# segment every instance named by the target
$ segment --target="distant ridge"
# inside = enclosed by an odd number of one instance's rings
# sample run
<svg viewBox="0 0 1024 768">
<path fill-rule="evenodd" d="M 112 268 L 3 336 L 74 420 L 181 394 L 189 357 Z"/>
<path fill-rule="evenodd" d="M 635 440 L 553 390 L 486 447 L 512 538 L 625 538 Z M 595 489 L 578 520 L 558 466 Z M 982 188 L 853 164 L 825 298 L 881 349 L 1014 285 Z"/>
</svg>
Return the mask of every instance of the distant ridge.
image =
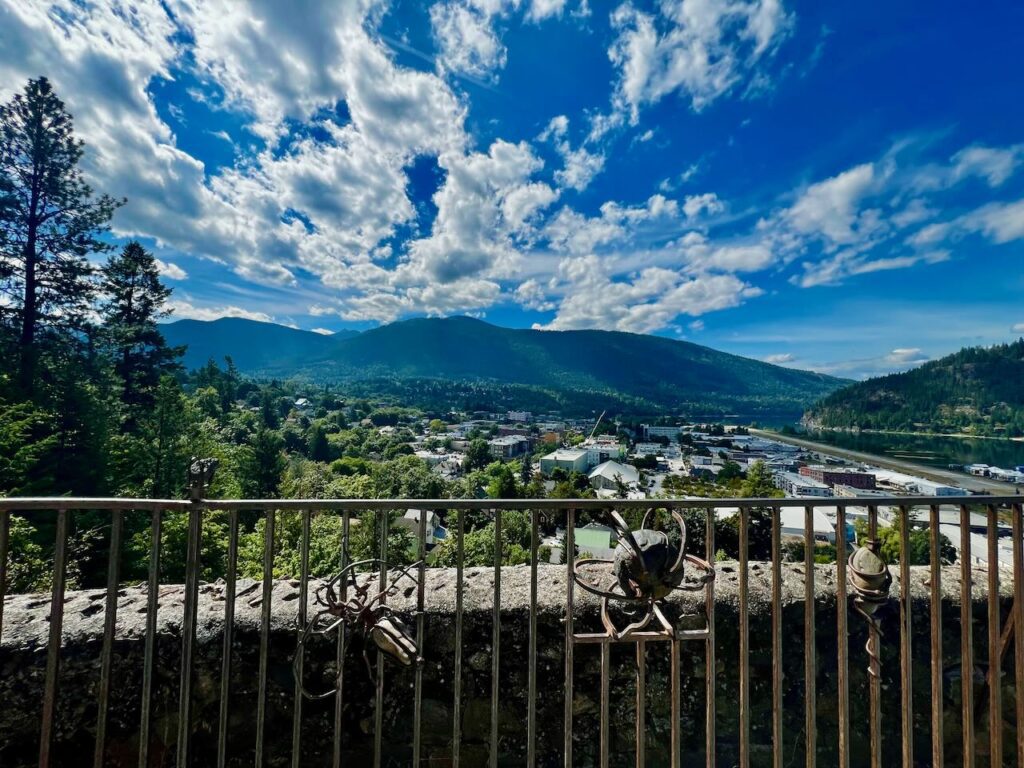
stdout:
<svg viewBox="0 0 1024 768">
<path fill-rule="evenodd" d="M 824 375 L 776 366 L 687 342 L 655 336 L 598 330 L 548 331 L 503 328 L 470 317 L 408 319 L 356 334 L 325 336 L 252 321 L 218 326 L 215 333 L 208 328 L 225 322 L 180 321 L 163 326 L 170 343 L 189 345 L 188 366 L 193 366 L 229 353 L 242 372 L 277 377 L 299 376 L 318 381 L 364 381 L 370 379 L 488 381 L 532 387 L 569 396 L 575 393 L 606 393 L 665 409 L 711 407 L 752 410 L 803 410 L 809 404 L 841 386 L 845 381 Z"/>
<path fill-rule="evenodd" d="M 906 372 L 879 377 L 852 384 L 829 395 L 809 409 L 803 420 L 812 427 L 941 432 L 971 432 L 984 435 L 1024 436 L 1024 338 L 1015 342 L 987 347 L 969 347 Z"/>
</svg>

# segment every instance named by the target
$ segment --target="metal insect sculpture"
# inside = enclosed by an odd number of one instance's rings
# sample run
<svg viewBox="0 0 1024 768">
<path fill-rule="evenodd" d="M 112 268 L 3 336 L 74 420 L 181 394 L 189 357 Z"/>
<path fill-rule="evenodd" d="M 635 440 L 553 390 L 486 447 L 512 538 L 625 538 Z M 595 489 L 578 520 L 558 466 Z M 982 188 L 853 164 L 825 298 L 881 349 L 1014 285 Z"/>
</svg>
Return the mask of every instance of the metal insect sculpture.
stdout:
<svg viewBox="0 0 1024 768">
<path fill-rule="evenodd" d="M 293 672 L 304 697 L 315 700 L 327 698 L 336 692 L 337 686 L 325 692 L 317 694 L 308 692 L 302 679 L 302 656 L 306 644 L 313 635 L 327 636 L 344 628 L 363 637 L 363 657 L 372 680 L 373 674 L 368 653 L 373 645 L 383 653 L 385 658 L 406 668 L 421 661 L 418 647 L 408 626 L 398 613 L 386 604 L 386 599 L 395 595 L 403 578 L 407 578 L 417 585 L 419 581 L 412 571 L 420 566 L 419 562 L 397 570 L 391 578 L 385 573 L 383 585 L 378 583 L 380 567 L 386 567 L 381 559 L 372 558 L 351 563 L 329 581 L 318 587 L 315 594 L 315 603 L 323 608 L 308 621 L 299 639 L 293 664 Z M 370 567 L 377 569 L 359 580 L 359 569 Z"/>
<path fill-rule="evenodd" d="M 685 553 L 686 525 L 679 511 L 672 510 L 671 514 L 679 529 L 679 544 L 673 544 L 666 532 L 647 526 L 655 510 L 651 508 L 644 516 L 640 529 L 632 531 L 620 513 L 613 510 L 610 514 L 619 542 L 613 559 L 585 558 L 575 561 L 573 575 L 575 583 L 585 590 L 602 598 L 601 619 L 607 633 L 616 641 L 628 639 L 630 635 L 645 628 L 655 619 L 664 634 L 675 638 L 675 630 L 660 608 L 659 602 L 676 589 L 693 590 L 700 589 L 714 578 L 715 571 L 707 561 Z M 638 617 L 621 630 L 616 626 L 609 613 L 609 602 L 613 600 L 636 605 L 641 611 Z M 615 581 L 609 585 L 604 574 L 605 587 L 585 577 L 588 571 L 606 570 L 609 565 Z M 684 586 L 684 569 L 687 562 L 702 571 L 703 575 L 695 582 Z"/>
</svg>

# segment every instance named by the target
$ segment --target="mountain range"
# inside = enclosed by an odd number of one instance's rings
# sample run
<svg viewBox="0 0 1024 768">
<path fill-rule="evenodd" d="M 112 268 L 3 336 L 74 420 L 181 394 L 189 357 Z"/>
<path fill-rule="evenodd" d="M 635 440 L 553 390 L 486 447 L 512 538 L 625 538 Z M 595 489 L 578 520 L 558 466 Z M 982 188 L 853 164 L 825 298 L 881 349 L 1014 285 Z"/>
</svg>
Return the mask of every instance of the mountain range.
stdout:
<svg viewBox="0 0 1024 768">
<path fill-rule="evenodd" d="M 443 381 L 508 386 L 547 393 L 564 402 L 581 395 L 603 395 L 644 410 L 688 410 L 725 409 L 735 412 L 800 411 L 847 382 L 830 376 L 777 366 L 688 342 L 656 336 L 597 330 L 547 331 L 505 328 L 467 317 L 409 319 L 362 332 L 345 331 L 329 336 L 235 317 L 211 321 L 182 320 L 160 326 L 169 344 L 187 346 L 184 362 L 191 369 L 229 355 L 242 373 L 264 377 L 299 378 L 321 383 L 381 381 Z"/>
<path fill-rule="evenodd" d="M 1015 342 L 987 347 L 970 347 L 929 362 L 909 371 L 875 378 L 852 384 L 831 394 L 810 408 L 803 418 L 806 425 L 829 428 L 943 432 L 969 432 L 983 435 L 1024 436 L 1024 338 Z"/>
</svg>

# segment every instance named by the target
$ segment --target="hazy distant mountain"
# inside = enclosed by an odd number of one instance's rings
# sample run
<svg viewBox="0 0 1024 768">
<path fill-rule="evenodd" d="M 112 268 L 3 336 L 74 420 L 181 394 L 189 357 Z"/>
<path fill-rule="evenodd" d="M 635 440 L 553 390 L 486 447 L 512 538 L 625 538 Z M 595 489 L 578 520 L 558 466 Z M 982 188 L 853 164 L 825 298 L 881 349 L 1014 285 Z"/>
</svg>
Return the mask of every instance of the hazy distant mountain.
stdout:
<svg viewBox="0 0 1024 768">
<path fill-rule="evenodd" d="M 204 321 L 185 319 L 162 325 L 161 329 L 168 343 L 175 346 L 187 346 L 184 363 L 187 368 L 192 369 L 202 366 L 211 358 L 222 366 L 224 356 L 231 356 L 236 366 L 243 372 L 251 372 L 281 367 L 298 366 L 306 359 L 327 354 L 340 339 L 359 334 L 355 331 L 343 331 L 333 337 L 270 323 L 238 318 L 222 318 L 214 321 Z"/>
<path fill-rule="evenodd" d="M 805 416 L 805 422 L 815 426 L 849 428 L 949 432 L 969 430 L 981 434 L 1024 436 L 1024 339 L 1013 343 L 984 347 L 972 347 L 924 364 L 910 371 L 866 380 L 840 389 L 813 406 Z"/>
<path fill-rule="evenodd" d="M 692 343 L 653 336 L 603 331 L 542 331 L 503 328 L 467 317 L 404 320 L 354 335 L 325 337 L 258 323 L 230 327 L 243 330 L 237 341 L 245 351 L 231 348 L 229 333 L 218 334 L 218 354 L 231 354 L 240 369 L 253 374 L 306 377 L 318 381 L 355 381 L 371 379 L 422 379 L 495 382 L 540 388 L 546 391 L 614 394 L 664 408 L 708 407 L 799 410 L 846 382 L 829 376 L 780 367 L 718 351 Z M 170 342 L 190 345 L 193 336 L 201 353 L 191 352 L 188 361 L 192 366 L 209 358 L 212 345 L 207 328 L 213 324 L 184 321 L 165 326 Z"/>
</svg>

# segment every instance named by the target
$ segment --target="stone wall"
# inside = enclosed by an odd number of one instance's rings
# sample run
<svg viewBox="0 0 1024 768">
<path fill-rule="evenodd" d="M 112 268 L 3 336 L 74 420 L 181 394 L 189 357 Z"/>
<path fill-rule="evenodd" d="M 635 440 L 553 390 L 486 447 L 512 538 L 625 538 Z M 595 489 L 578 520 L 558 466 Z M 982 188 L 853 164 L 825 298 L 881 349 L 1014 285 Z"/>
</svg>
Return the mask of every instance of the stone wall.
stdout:
<svg viewBox="0 0 1024 768">
<path fill-rule="evenodd" d="M 0 664 L 0 766 L 35 764 L 50 605 L 47 596 L 23 595 L 6 598 Z M 54 749 L 58 765 L 81 765 L 92 757 L 105 596 L 102 590 L 68 594 Z M 450 763 L 454 658 L 455 573 L 451 569 L 428 570 L 423 712 L 423 753 L 431 767 Z M 486 765 L 490 727 L 493 570 L 470 568 L 465 571 L 462 732 L 462 765 Z M 529 568 L 502 569 L 500 673 L 500 765 L 521 765 L 525 762 Z M 136 764 L 146 604 L 146 588 L 130 587 L 120 590 L 106 761 L 115 766 Z M 563 736 L 565 568 L 539 567 L 538 638 L 538 754 L 540 765 L 561 765 Z M 238 586 L 228 749 L 232 764 L 252 764 L 255 738 L 261 584 L 244 580 Z M 297 582 L 274 583 L 266 733 L 267 765 L 289 765 L 294 689 L 291 664 L 296 640 Z M 222 640 L 223 584 L 201 586 L 194 685 L 193 765 L 214 765 L 218 717 Z M 160 595 L 152 717 L 151 765 L 173 765 L 177 722 L 183 587 L 163 586 Z M 716 585 L 716 645 L 718 765 L 733 766 L 737 759 L 739 650 L 736 563 L 719 563 Z M 804 764 L 804 567 L 786 564 L 783 581 L 784 750 L 788 763 Z M 771 737 L 771 575 L 769 564 L 752 563 L 750 574 L 752 764 L 769 766 Z M 836 600 L 834 567 L 816 567 L 818 764 L 836 765 Z M 357 638 L 346 655 L 342 747 L 346 765 L 369 765 L 372 756 L 374 690 Z M 960 741 L 960 615 L 959 568 L 944 569 L 943 629 L 947 762 L 956 765 Z M 922 766 L 930 753 L 930 700 L 927 569 L 913 569 L 914 750 Z M 574 741 L 576 765 L 594 765 L 598 749 L 599 647 L 575 647 Z M 634 765 L 635 654 L 632 646 L 613 646 L 610 733 L 614 765 Z M 900 744 L 898 582 L 883 613 L 883 764 L 898 764 Z M 685 765 L 703 764 L 705 667 L 703 641 L 682 644 L 682 743 Z M 407 765 L 411 758 L 413 672 L 388 666 L 384 686 L 384 765 Z M 668 645 L 648 645 L 647 753 L 649 766 L 668 765 Z M 866 765 L 868 711 L 864 621 L 850 612 L 851 751 L 854 765 Z M 331 765 L 334 700 L 303 703 L 303 765 Z M 985 580 L 981 571 L 975 578 L 976 715 L 980 765 L 987 765 Z M 334 644 L 322 643 L 308 648 L 306 667 L 310 686 L 327 685 L 334 675 Z M 1004 673 L 1005 741 L 1008 756 L 1015 743 L 1011 652 Z M 683 626 L 702 605 L 702 594 L 679 593 L 668 613 Z M 584 594 L 577 605 L 577 628 L 598 630 L 597 603 Z M 412 588 L 392 602 L 403 609 L 415 604 Z M 1008 590 L 1001 600 L 1004 621 L 1009 609 Z"/>
</svg>

